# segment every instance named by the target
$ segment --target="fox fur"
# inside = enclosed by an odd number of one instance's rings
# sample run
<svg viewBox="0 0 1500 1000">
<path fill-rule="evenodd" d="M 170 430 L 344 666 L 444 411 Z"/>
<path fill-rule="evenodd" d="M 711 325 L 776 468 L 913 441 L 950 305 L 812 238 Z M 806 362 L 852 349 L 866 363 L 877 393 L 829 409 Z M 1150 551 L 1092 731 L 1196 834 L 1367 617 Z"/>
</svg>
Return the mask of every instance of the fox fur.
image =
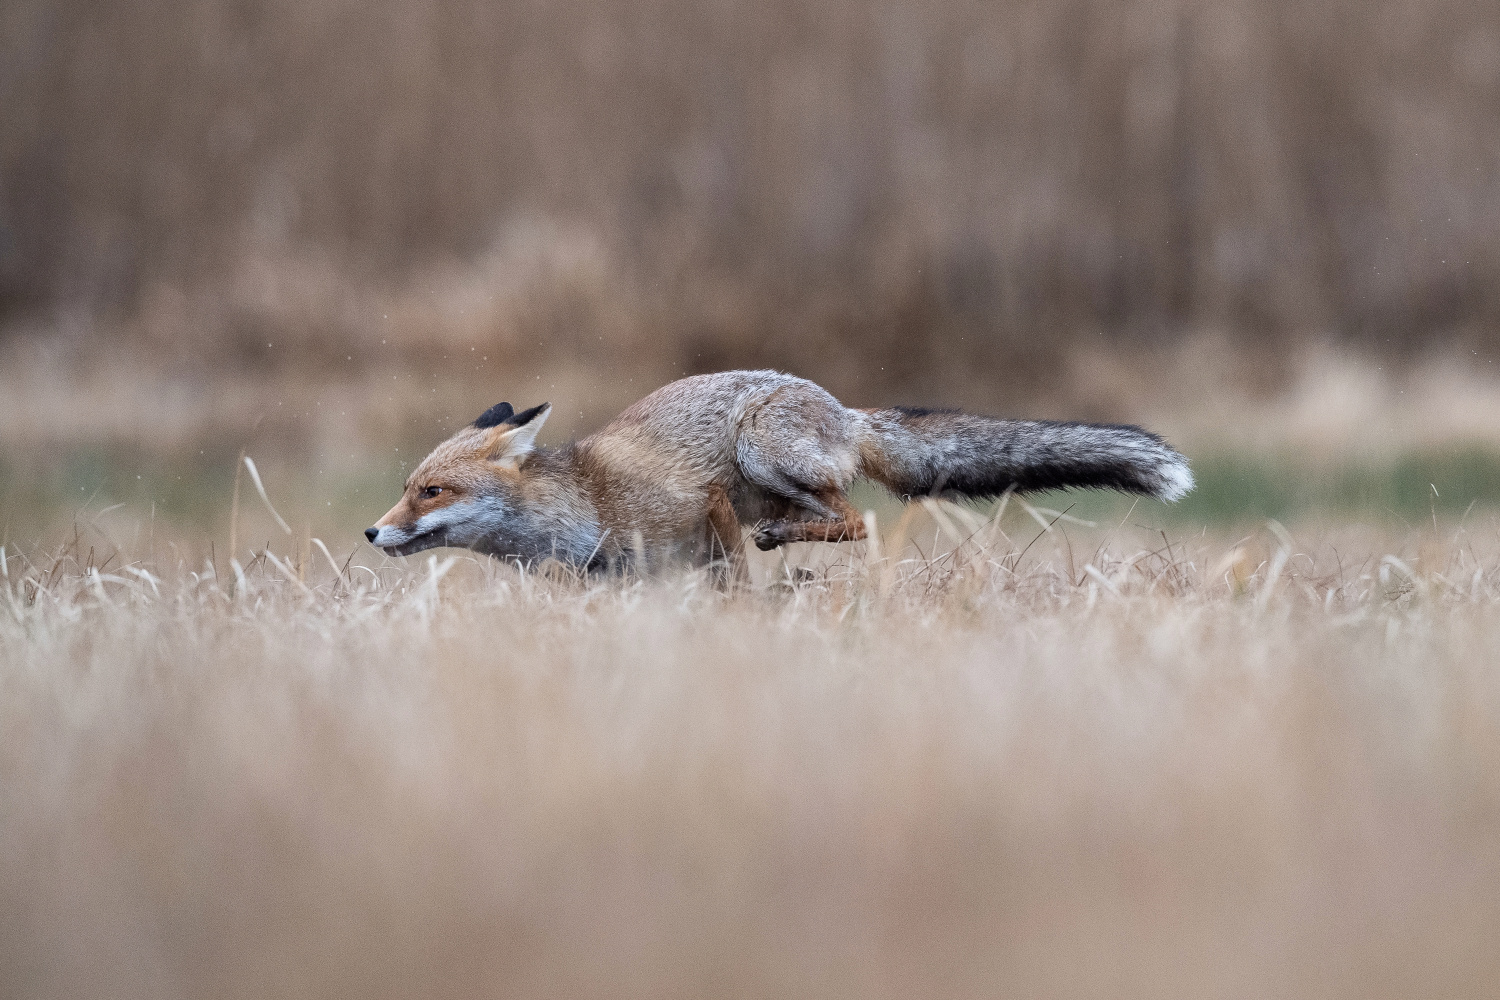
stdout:
<svg viewBox="0 0 1500 1000">
<path fill-rule="evenodd" d="M 390 555 L 404 555 L 444 544 L 527 561 L 554 558 L 586 569 L 666 558 L 701 565 L 739 552 L 743 525 L 761 550 L 792 542 L 858 540 L 866 535 L 863 520 L 847 499 L 847 490 L 858 476 L 874 480 L 904 499 L 930 495 L 978 497 L 1060 488 L 1107 488 L 1173 501 L 1190 491 L 1195 483 L 1185 458 L 1152 433 L 1130 426 L 999 419 L 955 411 L 912 408 L 850 409 L 811 381 L 773 371 L 738 371 L 694 376 L 668 384 L 635 403 L 600 431 L 562 448 L 536 448 L 534 439 L 551 411 L 548 403 L 516 414 L 508 403 L 497 404 L 437 447 L 409 476 L 401 500 L 365 535 Z"/>
</svg>

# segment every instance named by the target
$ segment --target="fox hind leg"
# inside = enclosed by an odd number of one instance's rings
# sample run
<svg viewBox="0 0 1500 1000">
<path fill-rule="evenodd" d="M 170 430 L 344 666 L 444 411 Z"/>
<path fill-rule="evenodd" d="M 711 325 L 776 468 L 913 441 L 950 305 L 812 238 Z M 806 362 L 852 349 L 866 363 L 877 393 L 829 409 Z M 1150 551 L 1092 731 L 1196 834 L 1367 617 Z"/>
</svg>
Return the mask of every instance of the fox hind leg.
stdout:
<svg viewBox="0 0 1500 1000">
<path fill-rule="evenodd" d="M 843 493 L 853 480 L 860 465 L 855 420 L 828 392 L 809 384 L 780 389 L 744 416 L 737 429 L 736 462 L 746 480 L 788 501 L 817 519 L 836 520 L 842 515 L 825 498 Z"/>
<path fill-rule="evenodd" d="M 778 390 L 739 424 L 736 448 L 737 463 L 747 480 L 785 501 L 789 508 L 777 518 L 759 525 L 753 535 L 757 547 L 765 551 L 790 542 L 856 540 L 865 537 L 863 522 L 844 496 L 859 467 L 857 428 L 851 414 L 823 389 L 807 384 Z"/>
<path fill-rule="evenodd" d="M 859 468 L 857 429 L 850 413 L 821 388 L 808 384 L 780 389 L 739 423 L 736 447 L 736 461 L 745 479 L 784 501 L 786 507 L 776 519 L 759 524 L 752 535 L 758 548 L 767 551 L 791 542 L 860 540 L 866 536 L 863 522 L 844 494 Z"/>
</svg>

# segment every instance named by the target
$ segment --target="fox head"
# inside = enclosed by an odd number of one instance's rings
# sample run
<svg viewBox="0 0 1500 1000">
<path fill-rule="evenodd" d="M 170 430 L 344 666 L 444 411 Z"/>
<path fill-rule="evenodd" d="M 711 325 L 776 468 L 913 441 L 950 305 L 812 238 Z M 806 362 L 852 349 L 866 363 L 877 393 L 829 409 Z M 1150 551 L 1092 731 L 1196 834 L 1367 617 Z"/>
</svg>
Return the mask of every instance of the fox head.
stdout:
<svg viewBox="0 0 1500 1000">
<path fill-rule="evenodd" d="M 437 546 L 482 547 L 514 514 L 520 502 L 523 463 L 532 452 L 536 437 L 552 408 L 546 403 L 516 414 L 508 403 L 499 403 L 435 448 L 408 477 L 401 500 L 365 533 L 370 542 L 391 555 L 406 555 Z"/>
</svg>

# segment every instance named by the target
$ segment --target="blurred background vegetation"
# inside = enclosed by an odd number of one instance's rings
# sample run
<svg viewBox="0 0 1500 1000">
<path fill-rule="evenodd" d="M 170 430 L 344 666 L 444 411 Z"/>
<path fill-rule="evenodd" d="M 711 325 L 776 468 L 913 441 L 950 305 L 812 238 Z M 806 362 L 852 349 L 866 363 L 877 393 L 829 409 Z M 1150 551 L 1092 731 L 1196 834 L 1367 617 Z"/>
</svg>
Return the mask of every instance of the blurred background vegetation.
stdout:
<svg viewBox="0 0 1500 1000">
<path fill-rule="evenodd" d="M 56 528 L 80 505 L 122 502 L 196 530 L 221 530 L 239 450 L 250 449 L 286 511 L 325 532 L 355 532 L 390 505 L 407 465 L 445 432 L 498 400 L 558 403 L 551 439 L 587 432 L 644 391 L 687 372 L 774 365 L 820 381 L 850 404 L 947 403 L 999 414 L 1139 421 L 1169 433 L 1196 460 L 1204 490 L 1170 517 L 1218 524 L 1267 516 L 1450 517 L 1500 500 L 1500 112 L 1500 6 L 1469 0 L 1032 0 L 759 0 L 734 4 L 702 0 L 364 0 L 7 0 L 0 12 L 0 514 L 11 538 Z"/>
</svg>

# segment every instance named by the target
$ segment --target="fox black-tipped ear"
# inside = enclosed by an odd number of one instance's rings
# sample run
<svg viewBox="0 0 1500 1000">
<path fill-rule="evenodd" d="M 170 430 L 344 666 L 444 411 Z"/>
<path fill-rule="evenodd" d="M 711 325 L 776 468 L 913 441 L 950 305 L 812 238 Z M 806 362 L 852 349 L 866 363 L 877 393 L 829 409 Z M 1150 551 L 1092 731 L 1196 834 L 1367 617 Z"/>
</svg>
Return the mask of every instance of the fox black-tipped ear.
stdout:
<svg viewBox="0 0 1500 1000">
<path fill-rule="evenodd" d="M 545 410 L 550 410 L 550 403 L 544 403 L 516 414 L 509 418 L 508 422 L 517 426 L 525 426 Z"/>
<path fill-rule="evenodd" d="M 497 426 L 501 424 L 511 422 L 514 412 L 512 406 L 507 402 L 502 402 L 494 405 L 481 414 L 473 423 L 475 428 L 485 429 Z"/>
<path fill-rule="evenodd" d="M 490 461 L 515 468 L 533 449 L 535 439 L 550 413 L 550 403 L 545 403 L 527 411 L 508 422 L 491 427 L 481 448 L 482 455 Z"/>
</svg>

